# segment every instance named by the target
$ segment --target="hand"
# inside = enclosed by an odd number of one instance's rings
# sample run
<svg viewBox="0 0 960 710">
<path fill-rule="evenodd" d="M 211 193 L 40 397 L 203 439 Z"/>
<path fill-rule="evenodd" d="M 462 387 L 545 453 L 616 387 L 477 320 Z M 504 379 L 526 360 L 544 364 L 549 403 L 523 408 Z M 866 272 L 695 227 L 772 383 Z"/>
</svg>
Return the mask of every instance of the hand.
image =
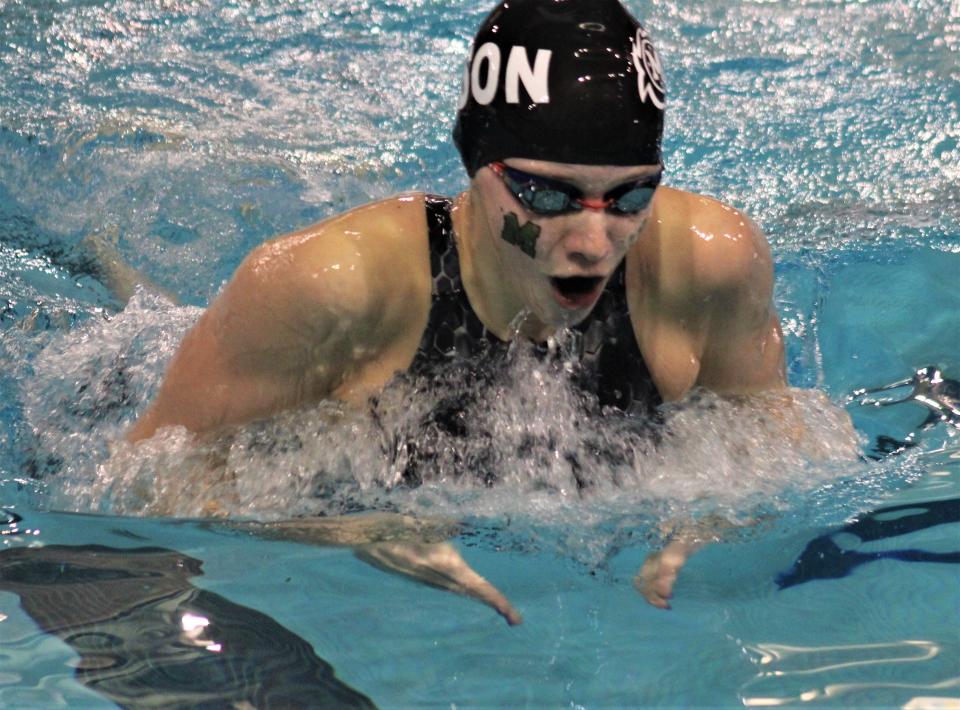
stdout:
<svg viewBox="0 0 960 710">
<path fill-rule="evenodd" d="M 435 587 L 477 599 L 495 610 L 511 625 L 519 625 L 523 618 L 500 591 L 469 567 L 455 548 L 448 543 L 389 542 L 372 544 L 356 548 L 355 553 L 358 558 L 379 568 L 406 576 Z"/>
<path fill-rule="evenodd" d="M 240 522 L 226 523 L 232 527 L 250 531 L 262 537 L 310 544 L 353 547 L 358 558 L 378 568 L 405 576 L 432 586 L 476 599 L 494 609 L 511 625 L 521 624 L 522 617 L 504 596 L 484 578 L 471 569 L 452 545 L 443 541 L 457 534 L 459 526 L 454 521 L 432 518 L 422 520 L 392 513 L 373 513 L 364 515 L 333 518 L 314 518 L 264 523 Z"/>
<path fill-rule="evenodd" d="M 663 609 L 670 609 L 669 601 L 673 595 L 673 587 L 676 581 L 678 573 L 692 553 L 697 549 L 697 545 L 681 541 L 674 541 L 667 544 L 663 549 L 648 556 L 634 580 L 634 586 L 651 605 Z"/>
</svg>

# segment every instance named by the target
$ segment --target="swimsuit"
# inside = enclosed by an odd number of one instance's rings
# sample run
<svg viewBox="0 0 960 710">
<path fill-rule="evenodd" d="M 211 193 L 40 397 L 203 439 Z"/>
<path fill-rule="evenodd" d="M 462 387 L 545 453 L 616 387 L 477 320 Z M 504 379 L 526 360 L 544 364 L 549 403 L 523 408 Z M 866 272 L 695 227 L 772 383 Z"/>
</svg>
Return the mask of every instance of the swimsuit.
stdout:
<svg viewBox="0 0 960 710">
<path fill-rule="evenodd" d="M 631 414 L 650 415 L 662 401 L 638 347 L 629 316 L 625 287 L 625 261 L 616 270 L 589 316 L 571 329 L 575 334 L 575 351 L 579 358 L 579 366 L 573 377 L 578 386 L 596 397 L 600 406 Z M 461 280 L 458 254 L 450 216 L 452 201 L 448 198 L 427 195 L 426 200 L 431 270 L 433 281 L 431 307 L 427 325 L 410 371 L 414 374 L 425 374 L 438 365 L 458 357 L 467 359 L 482 358 L 486 360 L 506 352 L 508 346 L 485 328 L 470 304 Z M 545 355 L 547 347 L 541 346 L 540 352 Z"/>
<path fill-rule="evenodd" d="M 412 364 L 398 379 L 415 381 L 418 391 L 432 390 L 439 397 L 424 417 L 404 423 L 398 430 L 384 425 L 378 397 L 373 398 L 371 413 L 384 435 L 383 448 L 396 467 L 397 483 L 411 489 L 438 475 L 467 476 L 488 487 L 497 484 L 503 468 L 497 463 L 501 444 L 482 422 L 483 394 L 496 386 L 507 362 L 510 346 L 485 328 L 470 304 L 461 279 L 459 260 L 451 222 L 451 199 L 427 195 L 426 201 L 432 281 L 431 305 L 426 326 Z M 590 315 L 572 329 L 573 369 L 564 364 L 557 374 L 569 375 L 575 387 L 587 395 L 583 400 L 584 414 L 618 415 L 631 432 L 655 436 L 659 418 L 656 408 L 662 402 L 637 345 L 630 322 L 626 298 L 623 263 L 613 275 Z M 569 465 L 578 489 L 589 488 L 592 464 L 600 460 L 611 466 L 628 465 L 633 455 L 629 437 L 616 437 L 616 442 L 584 441 L 584 452 L 556 451 Z M 555 449 L 556 442 L 530 435 L 515 455 L 530 456 Z M 556 364 L 556 352 L 541 344 L 533 352 L 540 361 Z M 469 438 L 470 446 L 456 443 Z"/>
</svg>

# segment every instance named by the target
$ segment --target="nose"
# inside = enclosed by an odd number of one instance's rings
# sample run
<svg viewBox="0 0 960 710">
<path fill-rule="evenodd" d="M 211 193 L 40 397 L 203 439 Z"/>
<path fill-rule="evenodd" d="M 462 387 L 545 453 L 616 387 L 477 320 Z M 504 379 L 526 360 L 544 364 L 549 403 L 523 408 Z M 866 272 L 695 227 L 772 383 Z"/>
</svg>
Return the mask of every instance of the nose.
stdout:
<svg viewBox="0 0 960 710">
<path fill-rule="evenodd" d="M 614 250 L 614 246 L 608 228 L 608 218 L 603 209 L 584 209 L 571 217 L 568 231 L 563 240 L 563 249 L 565 257 L 576 266 L 581 268 L 593 266 L 610 258 Z"/>
</svg>

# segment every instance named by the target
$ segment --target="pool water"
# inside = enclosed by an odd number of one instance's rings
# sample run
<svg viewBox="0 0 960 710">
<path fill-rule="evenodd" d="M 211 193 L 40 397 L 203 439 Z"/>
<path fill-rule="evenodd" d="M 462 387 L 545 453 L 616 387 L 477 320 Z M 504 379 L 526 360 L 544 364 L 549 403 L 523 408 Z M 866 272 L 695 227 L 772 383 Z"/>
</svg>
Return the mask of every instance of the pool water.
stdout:
<svg viewBox="0 0 960 710">
<path fill-rule="evenodd" d="M 476 434 L 441 444 L 435 477 L 414 491 L 388 488 L 396 469 L 369 417 L 316 409 L 249 427 L 221 449 L 231 481 L 208 482 L 193 475 L 202 456 L 174 429 L 136 450 L 116 442 L 153 393 L 178 341 L 253 245 L 356 205 L 409 189 L 454 194 L 467 184 L 449 136 L 463 58 L 488 1 L 382 0 L 378 2 L 10 0 L 0 3 L 0 415 L 0 556 L 0 702 L 9 707 L 152 705 L 558 707 L 829 705 L 960 707 L 960 448 L 957 427 L 943 421 L 923 429 L 929 410 L 914 401 L 888 407 L 861 406 L 850 393 L 902 380 L 929 364 L 960 380 L 960 4 L 918 0 L 627 3 L 651 30 L 663 59 L 670 91 L 665 156 L 670 185 L 718 197 L 746 211 L 768 234 L 776 264 L 776 301 L 787 338 L 789 375 L 809 438 L 801 447 L 786 446 L 763 411 L 699 394 L 665 413 L 672 436 L 658 443 L 628 423 L 585 417 L 564 379 L 518 347 L 490 397 L 475 406 Z M 379 507 L 463 521 L 455 543 L 472 566 L 501 589 L 524 615 L 524 624 L 510 629 L 484 605 L 377 571 L 345 550 L 270 540 L 199 519 L 213 498 L 233 517 L 268 520 Z M 633 590 L 632 575 L 663 540 L 662 524 L 685 516 L 745 524 L 694 556 L 679 576 L 670 612 L 652 608 Z M 431 402 L 410 397 L 411 383 L 397 382 L 380 398 L 381 427 L 414 437 Z M 91 243 L 117 256 L 157 285 L 123 303 L 91 255 Z M 489 489 L 457 473 L 455 460 L 491 460 L 500 483 Z M 587 494 L 571 484 L 567 453 L 578 456 L 591 483 Z M 909 444 L 900 454 L 880 456 L 878 439 Z M 599 442 L 619 455 L 590 459 Z"/>
</svg>

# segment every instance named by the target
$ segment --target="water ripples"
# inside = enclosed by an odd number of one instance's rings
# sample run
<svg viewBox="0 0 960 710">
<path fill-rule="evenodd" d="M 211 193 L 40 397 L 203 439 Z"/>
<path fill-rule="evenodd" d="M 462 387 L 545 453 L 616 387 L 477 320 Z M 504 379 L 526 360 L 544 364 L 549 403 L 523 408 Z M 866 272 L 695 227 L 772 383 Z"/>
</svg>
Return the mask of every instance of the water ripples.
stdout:
<svg viewBox="0 0 960 710">
<path fill-rule="evenodd" d="M 815 703 L 834 702 L 851 703 L 862 706 L 891 703 L 891 690 L 908 702 L 912 696 L 940 692 L 951 693 L 960 687 L 960 676 L 950 674 L 948 667 L 934 672 L 924 665 L 937 658 L 945 650 L 935 642 L 916 640 L 894 642 L 802 647 L 773 644 L 761 644 L 748 649 L 757 655 L 756 662 L 763 668 L 742 698 L 746 707 L 766 707 L 811 702 Z M 802 689 L 793 693 L 783 690 L 784 686 Z M 935 676 L 925 683 L 919 679 L 925 676 Z"/>
</svg>

